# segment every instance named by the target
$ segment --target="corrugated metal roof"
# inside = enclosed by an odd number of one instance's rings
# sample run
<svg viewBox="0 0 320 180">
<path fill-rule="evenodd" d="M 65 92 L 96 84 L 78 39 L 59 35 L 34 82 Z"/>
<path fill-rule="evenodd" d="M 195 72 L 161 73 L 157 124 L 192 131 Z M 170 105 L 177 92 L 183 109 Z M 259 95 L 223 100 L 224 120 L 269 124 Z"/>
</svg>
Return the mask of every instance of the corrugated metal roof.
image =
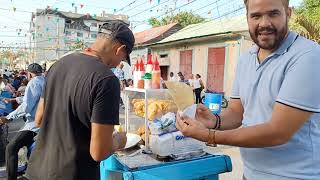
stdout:
<svg viewBox="0 0 320 180">
<path fill-rule="evenodd" d="M 159 41 L 171 35 L 181 29 L 181 27 L 180 25 L 176 23 L 172 23 L 167 25 L 153 28 L 140 32 L 134 34 L 135 40 L 135 44 L 138 45 L 150 43 Z"/>
<path fill-rule="evenodd" d="M 207 36 L 224 33 L 231 32 L 247 31 L 248 29 L 247 20 L 245 16 L 236 16 L 238 17 L 227 18 L 229 19 L 215 20 L 211 21 L 197 24 L 190 25 L 184 28 L 172 35 L 155 44 L 161 44 L 169 42 L 177 41 L 192 38 Z"/>
</svg>

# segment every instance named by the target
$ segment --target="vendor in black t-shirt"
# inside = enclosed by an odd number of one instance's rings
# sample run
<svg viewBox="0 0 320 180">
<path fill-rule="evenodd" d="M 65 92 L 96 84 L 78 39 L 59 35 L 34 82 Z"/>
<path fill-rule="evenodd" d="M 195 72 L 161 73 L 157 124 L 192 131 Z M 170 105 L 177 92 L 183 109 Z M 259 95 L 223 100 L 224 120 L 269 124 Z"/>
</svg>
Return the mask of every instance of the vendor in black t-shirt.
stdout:
<svg viewBox="0 0 320 180">
<path fill-rule="evenodd" d="M 99 31 L 97 39 L 92 46 L 81 53 L 73 53 L 62 58 L 51 67 L 48 72 L 45 90 L 39 104 L 37 112 L 37 123 L 41 130 L 38 137 L 36 146 L 31 155 L 26 175 L 27 179 L 36 180 L 92 180 L 99 179 L 100 175 L 99 168 L 99 161 L 107 158 L 116 150 L 123 148 L 126 142 L 126 137 L 125 133 L 113 133 L 114 125 L 119 124 L 119 109 L 120 91 L 119 80 L 115 76 L 110 69 L 117 66 L 123 60 L 128 60 L 134 44 L 134 37 L 131 31 L 126 24 L 121 21 L 112 21 L 103 24 Z"/>
</svg>

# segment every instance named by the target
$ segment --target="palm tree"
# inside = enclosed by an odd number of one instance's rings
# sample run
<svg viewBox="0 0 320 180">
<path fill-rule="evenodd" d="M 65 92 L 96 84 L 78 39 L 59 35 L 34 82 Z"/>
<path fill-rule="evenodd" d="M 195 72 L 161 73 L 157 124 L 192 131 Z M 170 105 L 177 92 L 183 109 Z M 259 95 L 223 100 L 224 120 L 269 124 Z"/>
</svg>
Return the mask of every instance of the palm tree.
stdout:
<svg viewBox="0 0 320 180">
<path fill-rule="evenodd" d="M 320 25 L 314 20 L 308 18 L 302 14 L 297 14 L 299 15 L 293 15 L 292 17 L 292 21 L 290 25 L 291 29 L 299 34 L 320 44 Z"/>
</svg>

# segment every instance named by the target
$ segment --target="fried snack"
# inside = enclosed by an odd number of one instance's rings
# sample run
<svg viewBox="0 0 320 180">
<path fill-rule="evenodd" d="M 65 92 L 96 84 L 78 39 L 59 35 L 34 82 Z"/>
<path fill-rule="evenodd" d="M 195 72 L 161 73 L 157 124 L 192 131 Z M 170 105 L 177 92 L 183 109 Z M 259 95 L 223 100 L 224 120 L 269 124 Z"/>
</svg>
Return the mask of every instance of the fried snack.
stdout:
<svg viewBox="0 0 320 180">
<path fill-rule="evenodd" d="M 125 132 L 123 125 L 119 124 L 121 125 L 115 125 L 114 128 L 116 131 L 122 133 L 120 132 Z"/>
<path fill-rule="evenodd" d="M 176 112 L 178 110 L 176 105 L 175 105 L 173 101 L 169 100 L 160 100 L 161 109 L 164 113 L 163 114 L 170 112 Z"/>
<path fill-rule="evenodd" d="M 134 113 L 138 116 L 140 117 L 144 117 L 145 111 L 144 113 L 145 109 L 144 110 L 145 106 L 144 99 L 133 99 L 132 101 Z"/>
<path fill-rule="evenodd" d="M 135 110 L 135 111 L 139 111 L 143 109 L 145 105 L 144 101 L 138 101 L 134 103 L 133 106 Z"/>
<path fill-rule="evenodd" d="M 142 134 L 145 134 L 145 125 L 141 126 L 138 128 L 136 135 L 137 133 L 140 137 Z"/>
<path fill-rule="evenodd" d="M 144 99 L 133 99 L 132 102 L 132 104 L 136 104 L 134 103 L 139 102 L 144 101 Z"/>
<path fill-rule="evenodd" d="M 158 104 L 157 102 L 158 101 L 154 102 L 148 106 L 148 118 L 151 122 L 152 121 L 155 119 L 156 115 L 160 113 L 161 112 L 161 108 Z"/>
<path fill-rule="evenodd" d="M 141 110 L 137 111 L 134 112 L 136 116 L 142 117 L 142 119 L 145 115 L 145 112 Z"/>
<path fill-rule="evenodd" d="M 159 100 L 152 99 L 148 100 L 148 119 L 152 122 L 155 118 L 165 114 L 169 112 L 175 112 L 177 111 L 177 107 L 173 101 L 171 100 Z M 145 117 L 145 106 L 144 99 L 133 99 L 132 102 L 134 111 L 137 116 L 141 117 Z"/>
<path fill-rule="evenodd" d="M 141 137 L 144 142 L 145 142 L 145 125 L 143 125 L 139 127 L 136 133 L 137 134 Z M 149 137 L 151 133 L 150 134 L 150 129 L 148 135 L 149 133 Z"/>
</svg>

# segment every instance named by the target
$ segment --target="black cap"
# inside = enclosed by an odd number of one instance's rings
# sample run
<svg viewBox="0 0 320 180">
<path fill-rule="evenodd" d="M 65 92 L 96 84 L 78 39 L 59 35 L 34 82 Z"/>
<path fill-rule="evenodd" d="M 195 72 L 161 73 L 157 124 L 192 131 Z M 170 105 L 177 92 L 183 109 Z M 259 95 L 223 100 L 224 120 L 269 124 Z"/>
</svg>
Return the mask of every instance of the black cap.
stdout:
<svg viewBox="0 0 320 180">
<path fill-rule="evenodd" d="M 27 69 L 30 73 L 38 74 L 43 72 L 43 71 L 42 67 L 38 64 L 37 63 L 33 63 L 29 65 Z"/>
<path fill-rule="evenodd" d="M 108 22 L 107 22 L 102 25 L 99 30 L 99 34 L 100 33 L 110 34 L 113 38 L 117 40 L 121 43 L 126 46 L 127 56 L 127 61 L 130 65 L 130 56 L 129 56 L 132 51 L 134 45 L 135 39 L 133 34 L 131 30 L 129 29 L 128 24 L 127 24 L 120 20 L 113 20 Z"/>
</svg>

